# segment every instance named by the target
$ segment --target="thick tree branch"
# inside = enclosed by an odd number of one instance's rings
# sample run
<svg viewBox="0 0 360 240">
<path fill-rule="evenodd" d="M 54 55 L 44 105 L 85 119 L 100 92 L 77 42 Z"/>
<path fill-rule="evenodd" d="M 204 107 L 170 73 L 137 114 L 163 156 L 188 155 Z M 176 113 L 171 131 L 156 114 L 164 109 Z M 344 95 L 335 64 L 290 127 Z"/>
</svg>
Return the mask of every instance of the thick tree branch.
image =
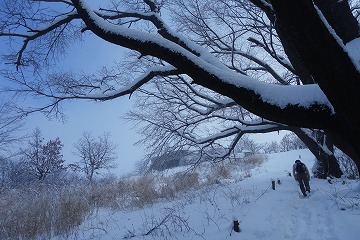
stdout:
<svg viewBox="0 0 360 240">
<path fill-rule="evenodd" d="M 150 34 L 142 33 L 142 38 L 139 40 L 139 33 L 133 30 L 117 28 L 112 31 L 105 30 L 106 22 L 103 21 L 94 14 L 89 14 L 90 10 L 83 6 L 80 1 L 74 0 L 73 2 L 79 14 L 90 30 L 106 41 L 138 51 L 145 55 L 150 55 L 158 57 L 168 62 L 183 72 L 185 72 L 198 84 L 213 90 L 231 98 L 239 104 L 251 111 L 273 121 L 287 123 L 291 125 L 318 128 L 321 126 L 327 128 L 332 128 L 336 126 L 335 118 L 332 116 L 332 112 L 330 108 L 322 103 L 316 103 L 306 108 L 298 105 L 289 103 L 286 107 L 280 107 L 277 105 L 266 102 L 262 99 L 262 93 L 258 92 L 250 87 L 245 88 L 246 82 L 255 80 L 248 78 L 243 82 L 244 77 L 237 75 L 221 73 L 221 69 L 216 69 L 217 66 L 212 65 L 189 52 L 181 48 L 177 44 L 157 38 Z M 295 118 L 289 119 L 289 114 L 293 114 Z M 234 79 L 230 82 L 224 81 L 224 79 Z M 239 81 L 239 84 L 234 83 Z"/>
</svg>

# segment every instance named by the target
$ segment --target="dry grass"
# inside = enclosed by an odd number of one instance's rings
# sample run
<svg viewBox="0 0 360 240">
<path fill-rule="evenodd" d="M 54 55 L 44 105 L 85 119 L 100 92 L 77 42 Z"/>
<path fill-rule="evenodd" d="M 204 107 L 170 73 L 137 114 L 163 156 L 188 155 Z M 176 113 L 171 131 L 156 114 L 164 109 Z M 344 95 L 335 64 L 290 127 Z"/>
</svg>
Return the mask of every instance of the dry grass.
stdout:
<svg viewBox="0 0 360 240">
<path fill-rule="evenodd" d="M 176 173 L 173 177 L 174 188 L 176 192 L 180 192 L 198 188 L 200 184 L 199 183 L 199 174 L 196 172 L 187 173 L 189 172 L 185 173 Z"/>
<path fill-rule="evenodd" d="M 258 154 L 256 155 L 250 156 L 242 160 L 242 165 L 247 167 L 248 168 L 254 168 L 261 165 L 267 158 L 267 155 Z"/>
<path fill-rule="evenodd" d="M 87 200 L 83 198 L 80 189 L 74 190 L 65 189 L 61 190 L 52 189 L 47 186 L 41 185 L 37 185 L 30 189 L 22 189 L 12 190 L 3 194 L 0 200 L 2 206 L 0 210 L 1 217 L 0 224 L 0 239 L 49 239 L 52 235 L 56 235 L 60 234 L 65 235 L 70 233 L 73 228 L 81 224 L 85 217 L 91 209 Z"/>
<path fill-rule="evenodd" d="M 114 210 L 134 208 L 140 208 L 154 203 L 161 198 L 170 199 L 174 199 L 184 192 L 190 190 L 199 188 L 203 185 L 208 186 L 226 178 L 230 178 L 233 171 L 246 171 L 259 165 L 266 159 L 264 156 L 254 156 L 243 161 L 225 162 L 212 168 L 207 177 L 207 182 L 200 182 L 198 172 L 178 173 L 168 176 L 150 174 L 145 176 L 141 176 L 118 179 L 113 177 L 105 178 L 91 184 L 77 183 L 75 182 L 66 186 L 58 187 L 42 184 L 35 184 L 19 189 L 13 189 L 2 192 L 0 196 L 0 202 L 1 206 L 0 211 L 0 239 L 49 239 L 54 236 L 61 236 L 65 238 L 72 235 L 76 228 L 79 225 L 98 208 L 109 208 Z"/>
<path fill-rule="evenodd" d="M 130 184 L 130 196 L 132 196 L 132 205 L 136 207 L 142 207 L 153 203 L 159 198 L 159 194 L 156 190 L 156 186 L 155 177 L 152 175 L 146 175 L 133 180 Z"/>
<path fill-rule="evenodd" d="M 165 177 L 161 177 L 158 182 L 160 183 L 158 191 L 161 198 L 169 199 L 173 199 L 179 195 L 181 193 L 189 190 L 196 189 L 200 186 L 199 177 L 199 173 L 195 172 L 189 172 L 181 173 L 183 172 L 180 172 L 176 173 L 172 176 Z"/>
<path fill-rule="evenodd" d="M 231 160 L 223 161 L 223 162 L 212 165 L 210 169 L 206 175 L 207 184 L 217 184 L 221 183 L 225 179 L 233 179 L 239 181 L 243 180 L 243 179 L 251 176 L 251 169 L 261 165 L 267 158 L 267 155 L 257 154 L 259 155 L 254 155 L 247 157 L 243 159 Z M 236 176 L 233 175 L 236 174 Z"/>
<path fill-rule="evenodd" d="M 111 178 L 105 178 L 98 182 L 91 185 L 90 187 L 89 198 L 91 205 L 97 208 L 103 208 L 118 209 L 122 207 L 122 206 L 118 200 L 122 192 L 126 190 L 126 188 L 121 188 L 121 184 L 120 184 L 119 180 L 113 177 L 109 177 Z"/>
</svg>

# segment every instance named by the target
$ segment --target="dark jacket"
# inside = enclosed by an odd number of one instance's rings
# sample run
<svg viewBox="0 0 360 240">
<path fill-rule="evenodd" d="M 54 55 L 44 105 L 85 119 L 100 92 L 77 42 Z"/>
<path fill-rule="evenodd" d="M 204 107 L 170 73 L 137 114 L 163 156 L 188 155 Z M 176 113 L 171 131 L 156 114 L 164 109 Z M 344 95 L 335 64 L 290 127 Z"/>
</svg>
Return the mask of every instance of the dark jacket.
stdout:
<svg viewBox="0 0 360 240">
<path fill-rule="evenodd" d="M 306 165 L 304 163 L 305 168 L 305 172 L 303 173 L 297 173 L 295 167 L 296 169 L 296 164 L 297 164 L 296 162 L 293 166 L 293 175 L 296 181 L 297 179 L 298 181 L 298 177 L 304 177 L 308 179 L 309 181 L 310 177 L 310 174 L 308 169 Z"/>
</svg>

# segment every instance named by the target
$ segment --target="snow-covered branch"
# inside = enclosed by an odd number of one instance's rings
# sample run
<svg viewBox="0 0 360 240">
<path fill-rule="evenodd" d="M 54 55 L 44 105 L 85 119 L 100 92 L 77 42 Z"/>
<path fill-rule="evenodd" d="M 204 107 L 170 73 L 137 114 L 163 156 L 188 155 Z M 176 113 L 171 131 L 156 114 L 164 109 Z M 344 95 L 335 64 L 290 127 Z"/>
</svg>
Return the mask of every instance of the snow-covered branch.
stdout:
<svg viewBox="0 0 360 240">
<path fill-rule="evenodd" d="M 345 44 L 359 36 L 359 24 L 352 14 L 347 2 L 333 0 L 322 6 L 321 1 L 307 2 L 301 0 L 285 1 L 281 0 L 223 1 L 204 1 L 178 0 L 174 1 L 174 8 L 182 11 L 167 8 L 172 13 L 176 13 L 179 24 L 177 29 L 165 23 L 160 14 L 162 7 L 155 1 L 148 0 L 138 1 L 131 6 L 125 2 L 106 9 L 95 10 L 84 0 L 60 1 L 22 1 L 28 5 L 24 7 L 16 1 L 15 8 L 8 4 L 1 14 L 0 37 L 10 37 L 15 56 L 10 54 L 4 57 L 13 61 L 19 70 L 28 65 L 33 67 L 39 79 L 49 77 L 38 69 L 42 66 L 51 66 L 47 63 L 52 57 L 55 61 L 54 51 L 66 52 L 66 46 L 85 31 L 95 35 L 104 41 L 137 52 L 139 58 L 153 58 L 157 60 L 150 68 L 138 68 L 136 72 L 143 70 L 142 75 L 134 75 L 128 78 L 135 80 L 126 85 L 119 73 L 114 81 L 102 81 L 100 77 L 63 79 L 64 85 L 58 80 L 54 86 L 48 81 L 33 82 L 18 80 L 23 89 L 18 92 L 49 98 L 55 104 L 66 99 L 84 99 L 107 100 L 133 93 L 136 89 L 142 89 L 145 83 L 155 82 L 159 77 L 183 75 L 192 86 L 200 86 L 207 90 L 204 96 L 216 93 L 223 99 L 227 98 L 248 111 L 269 121 L 293 127 L 316 128 L 331 132 L 338 145 L 345 141 L 348 148 L 358 156 L 356 149 L 360 149 L 359 134 L 360 110 L 353 107 L 359 95 L 360 74 L 355 63 L 348 53 Z M 177 95 L 169 100 L 185 98 L 190 100 L 193 105 L 183 100 L 177 101 L 177 111 L 183 115 L 183 108 L 192 109 L 200 120 L 203 114 L 209 114 L 209 118 L 225 121 L 225 114 L 215 114 L 219 111 L 230 112 L 235 110 L 226 104 L 211 100 L 207 103 L 206 97 L 195 97 L 177 86 Z M 54 6 L 53 11 L 47 12 L 45 6 Z M 342 19 L 333 18 L 341 12 Z M 188 119 L 182 119 L 182 123 L 186 125 Z"/>
</svg>

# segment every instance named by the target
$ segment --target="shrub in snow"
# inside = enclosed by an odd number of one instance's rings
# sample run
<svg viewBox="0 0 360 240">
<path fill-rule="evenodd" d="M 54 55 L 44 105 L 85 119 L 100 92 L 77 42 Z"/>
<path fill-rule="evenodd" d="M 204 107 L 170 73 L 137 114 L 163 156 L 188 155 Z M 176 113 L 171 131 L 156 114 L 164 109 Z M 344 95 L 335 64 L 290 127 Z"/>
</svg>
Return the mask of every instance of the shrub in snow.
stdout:
<svg viewBox="0 0 360 240">
<path fill-rule="evenodd" d="M 199 175 L 197 172 L 187 173 L 189 172 L 185 173 L 176 173 L 173 178 L 174 186 L 174 187 L 177 192 L 180 191 L 185 191 L 190 189 L 194 189 L 198 187 L 199 185 Z"/>
<path fill-rule="evenodd" d="M 150 175 L 142 176 L 134 180 L 130 183 L 131 194 L 133 198 L 132 202 L 134 207 L 142 207 L 146 205 L 154 203 L 159 197 L 159 195 L 157 191 L 156 190 L 156 185 L 155 178 L 153 175 L 149 174 Z"/>
<path fill-rule="evenodd" d="M 121 193 L 119 186 L 119 182 L 116 178 L 110 177 L 111 178 L 106 178 L 99 181 L 90 185 L 89 188 L 89 200 L 91 204 L 99 208 L 101 207 L 114 209 L 118 209 L 121 207 L 118 200 Z"/>
<path fill-rule="evenodd" d="M 54 188 L 50 185 L 38 184 L 33 184 L 30 188 L 18 189 L 13 189 L 4 193 L 0 197 L 1 206 L 0 211 L 1 218 L 0 221 L 0 239 L 49 239 L 54 235 L 65 235 L 70 234 L 73 229 L 81 224 L 86 216 L 90 213 L 91 207 L 87 199 L 87 191 L 82 188 Z"/>
</svg>

